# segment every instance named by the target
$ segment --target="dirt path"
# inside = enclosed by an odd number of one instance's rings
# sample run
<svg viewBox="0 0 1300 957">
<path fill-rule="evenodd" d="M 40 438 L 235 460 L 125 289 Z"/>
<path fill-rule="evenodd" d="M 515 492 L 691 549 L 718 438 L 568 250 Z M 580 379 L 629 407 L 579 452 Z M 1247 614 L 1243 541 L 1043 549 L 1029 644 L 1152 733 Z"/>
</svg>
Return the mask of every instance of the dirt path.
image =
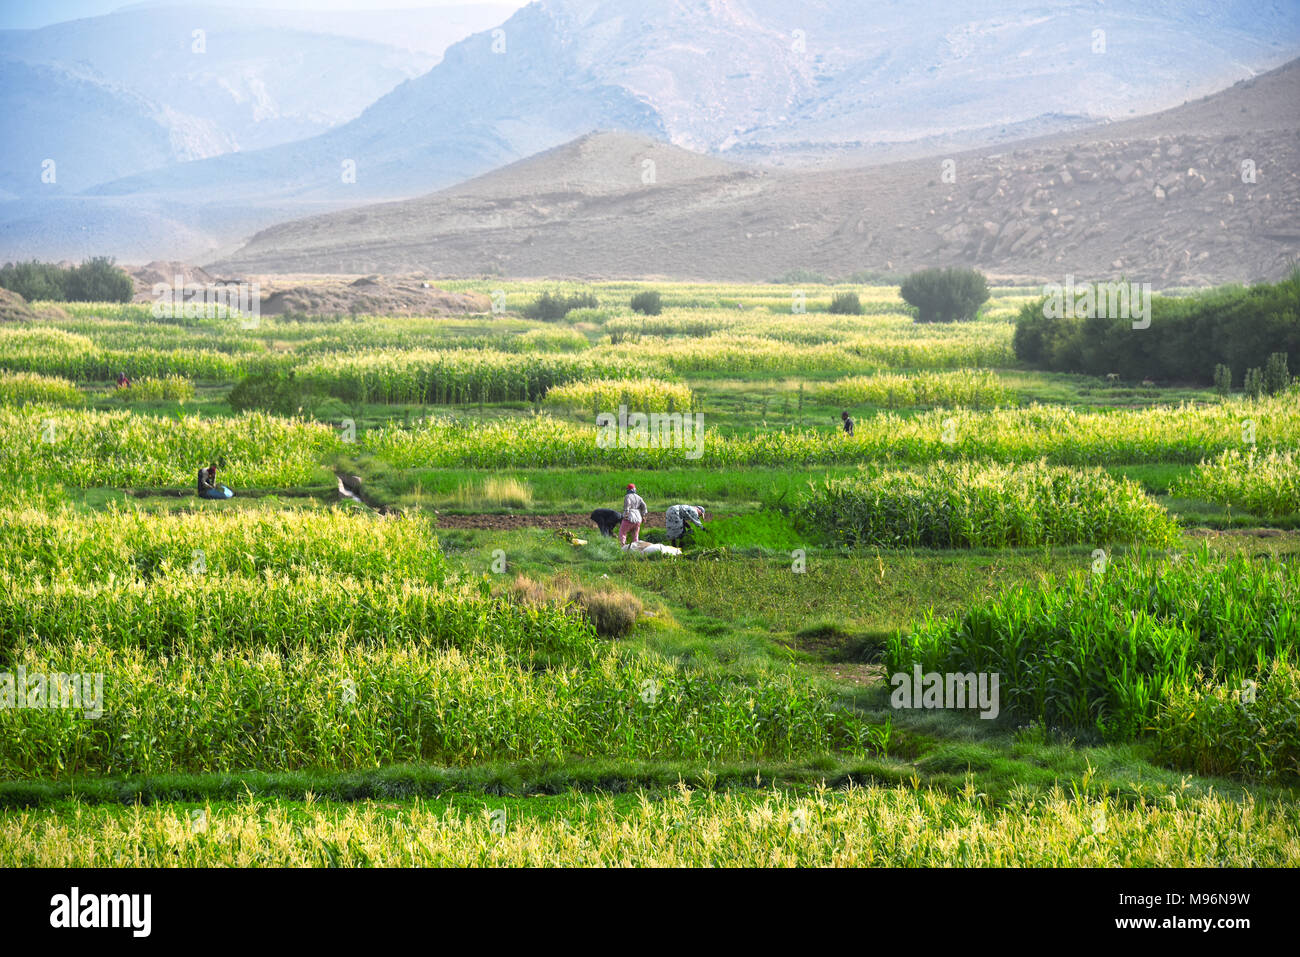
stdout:
<svg viewBox="0 0 1300 957">
<path fill-rule="evenodd" d="M 436 519 L 437 527 L 454 529 L 516 530 L 529 528 L 583 530 L 596 531 L 596 526 L 586 513 L 562 513 L 558 514 L 439 514 Z M 653 528 L 665 527 L 665 515 L 651 513 L 642 527 Z"/>
</svg>

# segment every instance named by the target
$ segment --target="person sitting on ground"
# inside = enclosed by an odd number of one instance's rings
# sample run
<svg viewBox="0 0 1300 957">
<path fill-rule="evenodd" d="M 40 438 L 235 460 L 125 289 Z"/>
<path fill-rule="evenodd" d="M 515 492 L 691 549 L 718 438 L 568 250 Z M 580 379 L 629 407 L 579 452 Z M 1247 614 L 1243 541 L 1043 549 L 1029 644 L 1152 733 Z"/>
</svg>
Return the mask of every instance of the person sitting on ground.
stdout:
<svg viewBox="0 0 1300 957">
<path fill-rule="evenodd" d="M 690 544 L 693 533 L 693 529 L 689 526 L 703 527 L 703 522 L 705 518 L 705 511 L 704 507 L 682 504 L 677 504 L 670 507 L 666 513 L 666 532 L 668 541 L 678 546 Z"/>
<path fill-rule="evenodd" d="M 619 529 L 620 546 L 625 546 L 627 542 L 627 535 L 631 533 L 633 543 L 638 543 L 640 527 L 648 513 L 648 507 L 643 499 L 637 494 L 635 485 L 630 483 L 626 486 L 626 493 L 623 506 L 622 520 Z"/>
<path fill-rule="evenodd" d="M 854 422 L 847 411 L 842 411 L 841 416 L 843 423 L 844 432 L 850 437 L 854 435 Z"/>
<path fill-rule="evenodd" d="M 210 463 L 207 467 L 201 468 L 198 473 L 197 491 L 200 497 L 211 499 L 224 499 L 232 497 L 232 492 L 224 485 L 218 485 L 215 480 L 217 469 L 216 463 Z"/>
</svg>

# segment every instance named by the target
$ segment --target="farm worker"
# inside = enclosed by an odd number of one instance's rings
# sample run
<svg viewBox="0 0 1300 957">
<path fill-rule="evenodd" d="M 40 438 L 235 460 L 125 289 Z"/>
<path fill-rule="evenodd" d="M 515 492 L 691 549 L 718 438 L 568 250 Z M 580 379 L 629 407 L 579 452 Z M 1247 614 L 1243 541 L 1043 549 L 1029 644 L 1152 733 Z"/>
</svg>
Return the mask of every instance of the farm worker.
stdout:
<svg viewBox="0 0 1300 957">
<path fill-rule="evenodd" d="M 670 506 L 666 513 L 666 529 L 668 541 L 675 543 L 685 538 L 691 532 L 688 523 L 701 527 L 706 514 L 704 507 L 682 504 Z"/>
<path fill-rule="evenodd" d="M 621 524 L 619 530 L 620 545 L 625 545 L 628 533 L 630 532 L 634 543 L 639 542 L 639 529 L 648 512 L 648 507 L 643 499 L 637 494 L 635 485 L 629 483 L 626 488 Z"/>
<path fill-rule="evenodd" d="M 847 411 L 842 411 L 841 415 L 844 431 L 850 437 L 854 435 L 854 422 Z"/>
<path fill-rule="evenodd" d="M 211 499 L 224 499 L 232 497 L 231 491 L 224 485 L 219 485 L 214 481 L 218 466 L 214 463 L 210 463 L 207 467 L 199 469 L 198 476 L 197 490 L 200 497 Z"/>
</svg>

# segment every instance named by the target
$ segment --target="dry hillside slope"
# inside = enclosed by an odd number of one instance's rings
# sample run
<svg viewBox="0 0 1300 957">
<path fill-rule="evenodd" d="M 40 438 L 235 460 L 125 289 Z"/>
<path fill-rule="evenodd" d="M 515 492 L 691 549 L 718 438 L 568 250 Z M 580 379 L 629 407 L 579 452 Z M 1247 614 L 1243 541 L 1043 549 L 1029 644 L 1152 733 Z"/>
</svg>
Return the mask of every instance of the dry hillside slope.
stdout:
<svg viewBox="0 0 1300 957">
<path fill-rule="evenodd" d="M 795 172 L 743 168 L 626 133 L 595 134 L 430 196 L 294 221 L 264 230 L 216 269 L 267 272 L 424 272 L 439 276 L 575 277 L 657 277 L 765 281 L 801 268 L 839 277 L 861 270 L 902 271 L 932 265 L 972 265 L 997 276 L 1035 278 L 1124 276 L 1162 286 L 1278 277 L 1300 254 L 1300 63 L 1296 62 L 1197 102 L 1133 120 L 961 154 L 864 168 Z"/>
</svg>

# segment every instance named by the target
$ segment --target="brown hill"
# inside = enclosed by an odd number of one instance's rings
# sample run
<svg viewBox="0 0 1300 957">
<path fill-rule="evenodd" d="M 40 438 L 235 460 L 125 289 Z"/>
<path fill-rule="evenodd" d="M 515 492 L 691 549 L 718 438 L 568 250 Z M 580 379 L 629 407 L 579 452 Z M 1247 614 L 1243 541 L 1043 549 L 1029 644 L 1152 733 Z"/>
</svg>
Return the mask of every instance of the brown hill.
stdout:
<svg viewBox="0 0 1300 957">
<path fill-rule="evenodd" d="M 0 322 L 21 322 L 30 321 L 42 318 L 55 319 L 68 319 L 67 314 L 57 306 L 47 305 L 41 310 L 34 308 L 22 295 L 0 287 Z"/>
<path fill-rule="evenodd" d="M 0 322 L 13 322 L 30 321 L 37 318 L 36 312 L 28 305 L 26 300 L 20 295 L 4 288 L 0 288 Z"/>
<path fill-rule="evenodd" d="M 425 272 L 445 276 L 495 274 L 510 277 L 656 277 L 764 281 L 799 268 L 842 277 L 864 269 L 899 272 L 932 265 L 971 265 L 1002 278 L 1099 278 L 1118 274 L 1161 286 L 1275 278 L 1300 254 L 1300 60 L 1194 103 L 1153 115 L 997 148 L 871 167 L 795 172 L 748 169 L 628 134 L 595 134 L 431 196 L 298 220 L 267 229 L 214 269 L 268 272 Z"/>
<path fill-rule="evenodd" d="M 261 313 L 268 315 L 280 315 L 286 313 L 304 313 L 316 315 L 334 315 L 363 314 L 397 316 L 438 316 L 488 312 L 492 304 L 486 296 L 470 293 L 464 294 L 445 291 L 422 279 L 406 277 L 392 278 L 370 275 L 346 283 L 312 282 L 274 291 L 262 298 Z"/>
</svg>

